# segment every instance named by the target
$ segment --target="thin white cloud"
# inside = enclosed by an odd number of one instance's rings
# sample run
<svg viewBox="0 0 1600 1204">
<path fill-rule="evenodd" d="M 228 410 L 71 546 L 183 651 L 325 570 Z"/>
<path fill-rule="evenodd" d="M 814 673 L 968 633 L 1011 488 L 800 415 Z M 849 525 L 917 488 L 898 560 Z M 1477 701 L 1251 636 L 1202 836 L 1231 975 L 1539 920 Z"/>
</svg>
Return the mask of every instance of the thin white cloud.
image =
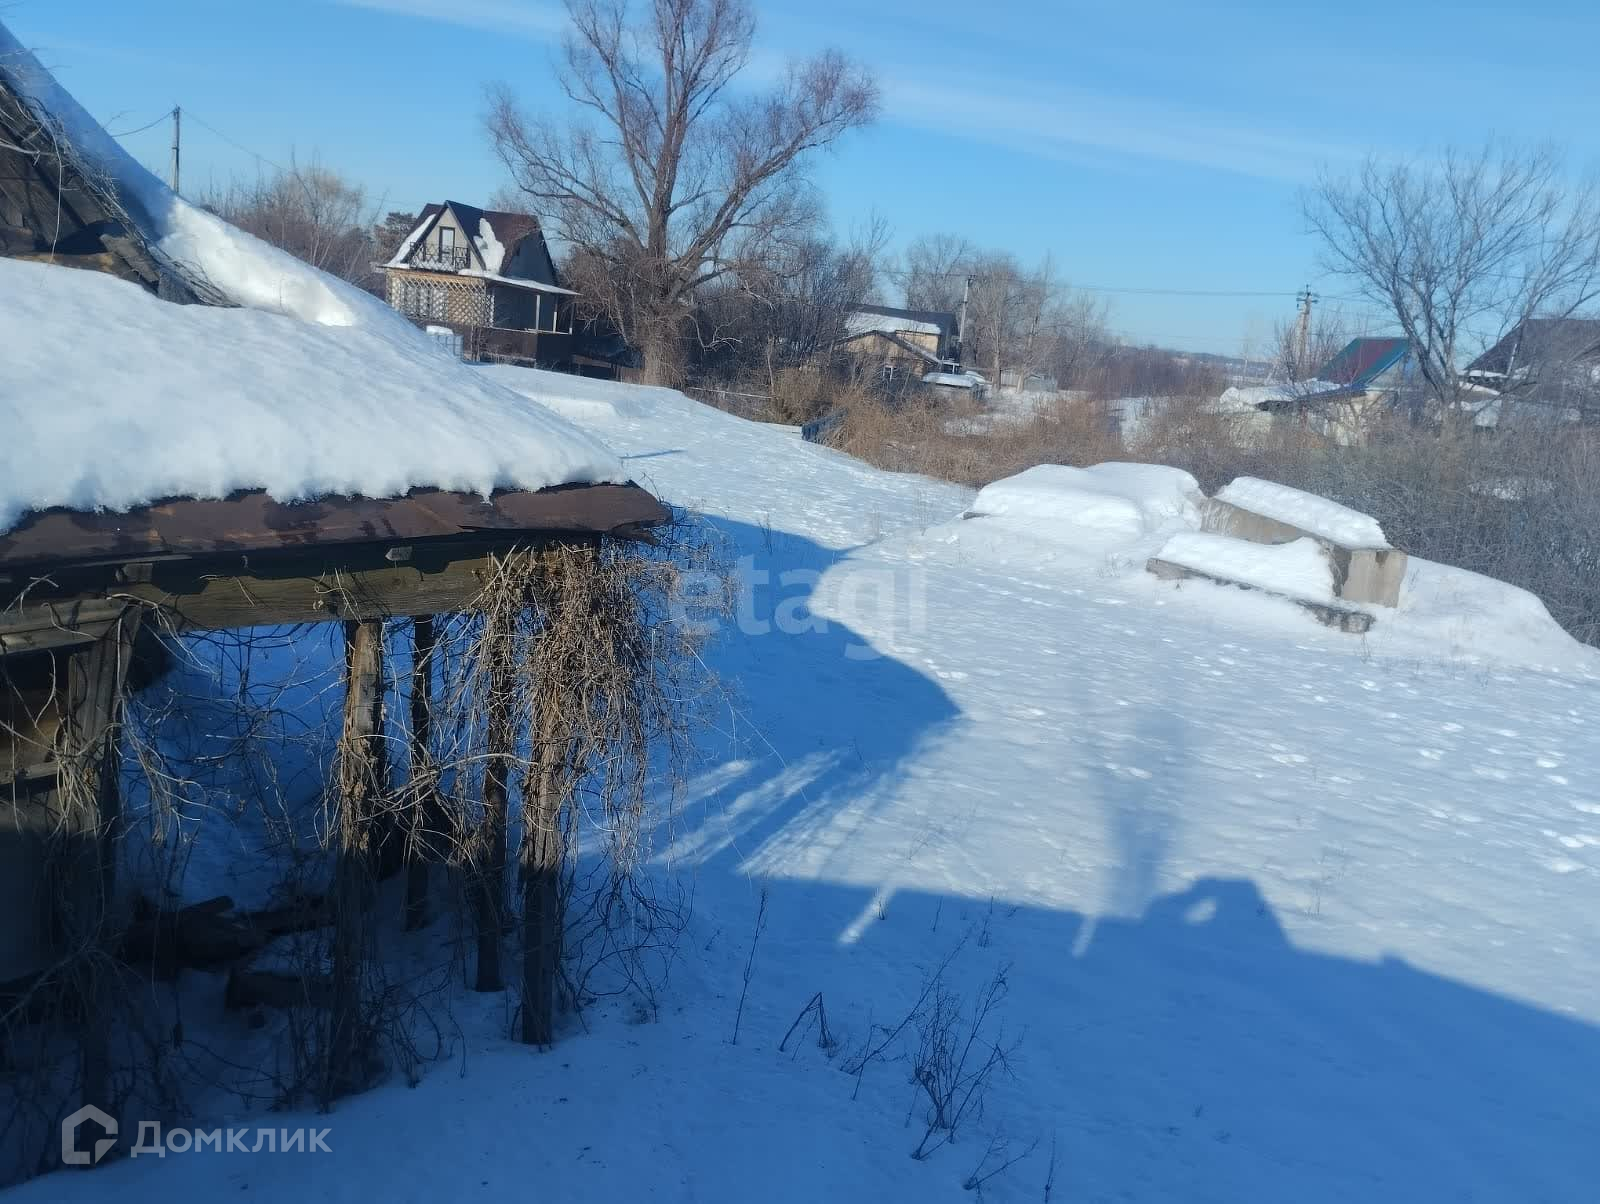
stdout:
<svg viewBox="0 0 1600 1204">
<path fill-rule="evenodd" d="M 1080 161 L 1113 155 L 1188 164 L 1266 179 L 1300 181 L 1313 177 L 1321 165 L 1359 159 L 1363 148 L 1251 126 L 1186 105 L 1147 101 L 1057 85 L 1045 87 L 974 77 L 952 81 L 946 73 L 934 81 L 892 72 L 881 77 L 887 118 L 898 123 L 952 134 L 1047 158 Z"/>
<path fill-rule="evenodd" d="M 469 28 L 501 33 L 511 33 L 535 39 L 546 39 L 565 32 L 569 18 L 561 5 L 543 0 L 333 0 L 340 5 L 419 18 Z"/>
</svg>

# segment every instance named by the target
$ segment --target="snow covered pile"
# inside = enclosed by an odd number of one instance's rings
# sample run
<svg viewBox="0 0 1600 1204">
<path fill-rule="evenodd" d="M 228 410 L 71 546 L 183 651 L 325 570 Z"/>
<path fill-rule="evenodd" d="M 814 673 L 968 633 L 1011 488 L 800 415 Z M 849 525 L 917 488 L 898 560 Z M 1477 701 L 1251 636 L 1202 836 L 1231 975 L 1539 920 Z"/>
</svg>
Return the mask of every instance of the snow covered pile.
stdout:
<svg viewBox="0 0 1600 1204">
<path fill-rule="evenodd" d="M 1332 568 L 1325 548 L 1311 538 L 1302 538 L 1285 544 L 1265 545 L 1220 535 L 1195 532 L 1181 532 L 1172 536 L 1157 554 L 1160 559 L 1212 576 L 1294 597 L 1318 601 L 1330 601 L 1334 594 Z"/>
<path fill-rule="evenodd" d="M 1240 413 L 1255 410 L 1266 404 L 1312 398 L 1322 394 L 1336 392 L 1345 387 L 1332 382 L 1315 380 L 1257 386 L 1233 386 L 1226 389 L 1212 406 L 1213 413 Z"/>
<path fill-rule="evenodd" d="M 378 298 L 316 269 L 183 200 L 127 154 L 26 49 L 0 23 L 0 71 L 42 118 L 58 126 L 87 169 L 113 186 L 122 204 L 163 254 L 240 305 L 287 314 L 324 325 L 351 326 L 388 331 L 393 338 L 420 341 L 420 332 Z"/>
<path fill-rule="evenodd" d="M 1464 569 L 1411 557 L 1396 615 L 1409 639 L 1427 641 L 1438 655 L 1453 658 L 1482 658 L 1488 656 L 1558 671 L 1573 666 L 1595 665 L 1595 650 L 1580 645 L 1558 625 L 1538 596 L 1515 585 Z"/>
<path fill-rule="evenodd" d="M 398 337 L 383 323 L 367 329 L 320 325 L 258 310 L 172 305 L 110 275 L 0 258 L 8 349 L 0 361 L 0 429 L 10 433 L 0 453 L 0 531 L 29 510 L 51 507 L 120 510 L 170 497 L 222 498 L 239 489 L 262 488 L 283 503 L 326 495 L 394 496 L 424 486 L 484 494 L 498 487 L 535 489 L 563 483 L 626 480 L 622 464 L 600 441 L 409 335 Z"/>
<path fill-rule="evenodd" d="M 1156 465 L 1111 462 L 1083 469 L 1059 465 L 1039 465 L 984 487 L 965 513 L 967 518 L 993 517 L 1022 522 L 1039 534 L 1080 529 L 1136 537 L 1175 522 L 1190 526 L 1198 526 L 1201 494 L 1196 478 L 1182 470 Z"/>
<path fill-rule="evenodd" d="M 985 383 L 983 379 L 974 373 L 928 372 L 921 377 L 922 382 L 927 384 L 969 389 L 973 389 Z"/>
<path fill-rule="evenodd" d="M 1390 546 L 1376 519 L 1323 497 L 1290 487 L 1252 477 L 1239 477 L 1216 494 L 1216 499 L 1297 528 L 1309 534 L 1347 547 L 1386 548 Z"/>
</svg>

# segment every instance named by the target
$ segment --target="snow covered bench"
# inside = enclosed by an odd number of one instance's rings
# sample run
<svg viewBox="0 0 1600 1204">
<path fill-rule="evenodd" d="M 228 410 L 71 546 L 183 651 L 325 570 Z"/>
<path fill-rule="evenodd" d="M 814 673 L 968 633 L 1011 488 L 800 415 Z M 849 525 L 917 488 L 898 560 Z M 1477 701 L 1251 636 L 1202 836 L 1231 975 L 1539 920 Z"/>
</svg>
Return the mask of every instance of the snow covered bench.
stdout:
<svg viewBox="0 0 1600 1204">
<path fill-rule="evenodd" d="M 1171 536 L 1156 555 L 1146 562 L 1147 570 L 1162 580 L 1197 579 L 1266 593 L 1288 600 L 1308 611 L 1322 624 L 1350 633 L 1366 633 L 1375 619 L 1369 611 L 1345 603 L 1335 596 L 1332 558 L 1325 547 L 1308 536 L 1277 544 L 1255 543 L 1221 534 L 1183 532 Z"/>
<path fill-rule="evenodd" d="M 1240 477 L 1221 490 L 1205 507 L 1204 530 L 1259 544 L 1278 545 L 1309 537 L 1327 550 L 1332 568 L 1334 596 L 1346 602 L 1396 607 L 1407 564 L 1407 554 L 1390 546 L 1375 518 L 1319 496 L 1257 478 Z"/>
</svg>

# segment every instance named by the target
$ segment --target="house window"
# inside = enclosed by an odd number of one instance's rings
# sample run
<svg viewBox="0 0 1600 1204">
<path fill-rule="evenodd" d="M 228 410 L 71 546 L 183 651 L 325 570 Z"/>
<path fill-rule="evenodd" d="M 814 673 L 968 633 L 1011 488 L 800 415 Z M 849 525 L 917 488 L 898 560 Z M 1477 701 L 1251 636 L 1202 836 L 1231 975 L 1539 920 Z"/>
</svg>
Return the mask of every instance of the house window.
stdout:
<svg viewBox="0 0 1600 1204">
<path fill-rule="evenodd" d="M 439 230 L 439 239 L 441 254 L 448 255 L 453 252 L 455 245 L 455 230 L 450 227 L 441 226 Z"/>
</svg>

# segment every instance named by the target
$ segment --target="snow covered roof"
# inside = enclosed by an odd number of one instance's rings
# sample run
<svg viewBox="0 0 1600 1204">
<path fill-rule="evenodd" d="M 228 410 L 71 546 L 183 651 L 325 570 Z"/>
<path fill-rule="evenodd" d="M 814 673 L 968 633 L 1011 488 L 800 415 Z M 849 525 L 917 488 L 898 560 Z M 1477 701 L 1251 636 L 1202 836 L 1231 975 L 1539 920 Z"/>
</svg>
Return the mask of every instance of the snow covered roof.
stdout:
<svg viewBox="0 0 1600 1204">
<path fill-rule="evenodd" d="M 1255 386 L 1233 386 L 1226 389 L 1210 407 L 1211 412 L 1220 414 L 1241 413 L 1273 405 L 1334 395 L 1348 391 L 1344 386 L 1322 379 Z"/>
<path fill-rule="evenodd" d="M 234 304 L 288 314 L 323 325 L 348 326 L 411 332 L 411 337 L 423 337 L 409 322 L 377 298 L 352 285 L 321 272 L 181 199 L 129 156 L 0 23 L 0 72 L 37 115 L 56 129 L 78 158 L 105 183 L 156 250 Z"/>
<path fill-rule="evenodd" d="M 9 528 L 27 511 L 53 507 L 119 511 L 173 497 L 216 498 L 259 487 L 281 503 L 339 494 L 384 498 L 427 487 L 485 495 L 497 488 L 537 489 L 570 483 L 626 481 L 623 465 L 597 439 L 438 350 L 427 336 L 408 323 L 339 328 L 256 309 L 172 305 L 133 284 L 99 273 L 0 258 L 0 295 L 5 295 L 8 350 L 0 366 L 0 531 Z"/>
<path fill-rule="evenodd" d="M 1470 364 L 1466 372 L 1488 376 L 1504 376 L 1508 371 L 1521 372 L 1600 357 L 1600 318 L 1531 318 L 1520 323 Z"/>
<path fill-rule="evenodd" d="M 526 238 L 538 237 L 543 244 L 542 228 L 533 215 L 484 209 L 456 201 L 447 200 L 441 203 L 429 203 L 424 206 L 413 228 L 385 267 L 405 268 L 414 250 L 432 229 L 445 211 L 453 213 L 462 230 L 468 234 L 481 266 L 481 273 L 493 277 L 501 274 L 509 258 Z M 545 287 L 552 291 L 563 291 L 550 286 Z M 548 248 L 542 248 L 548 261 Z M 507 278 L 507 282 L 515 282 L 515 278 Z M 553 261 L 550 265 L 553 276 Z"/>
<path fill-rule="evenodd" d="M 847 327 L 852 334 L 867 332 L 936 334 L 948 338 L 954 336 L 958 323 L 957 314 L 939 311 L 904 309 L 867 303 L 858 303 L 852 306 L 847 317 Z"/>
<path fill-rule="evenodd" d="M 870 332 L 897 333 L 912 333 L 938 335 L 941 331 L 936 324 L 905 318 L 893 317 L 861 312 L 852 312 L 846 317 L 846 332 L 852 335 Z"/>
</svg>

